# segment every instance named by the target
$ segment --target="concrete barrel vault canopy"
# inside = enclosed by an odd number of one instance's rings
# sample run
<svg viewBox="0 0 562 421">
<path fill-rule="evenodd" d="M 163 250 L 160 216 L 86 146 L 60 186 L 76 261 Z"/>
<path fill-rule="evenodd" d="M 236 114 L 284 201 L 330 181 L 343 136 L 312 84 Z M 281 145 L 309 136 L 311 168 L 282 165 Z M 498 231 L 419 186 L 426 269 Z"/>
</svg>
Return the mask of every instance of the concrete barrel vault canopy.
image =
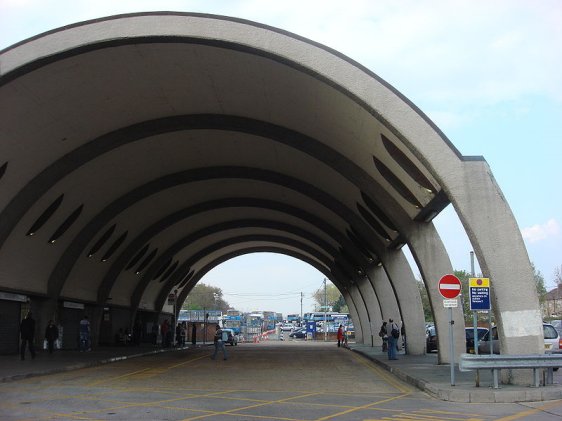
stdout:
<svg viewBox="0 0 562 421">
<path fill-rule="evenodd" d="M 0 289 L 56 300 L 67 299 L 99 306 L 111 302 L 132 310 L 171 311 L 162 298 L 174 288 L 184 296 L 211 266 L 249 251 L 277 251 L 302 259 L 327 275 L 350 301 L 364 342 L 371 343 L 380 320 L 392 317 L 406 322 L 411 353 L 423 353 L 424 340 L 422 311 L 414 276 L 399 248 L 408 244 L 430 293 L 441 339 L 448 335 L 436 291 L 438 278 L 453 268 L 431 220 L 451 203 L 465 228 L 485 275 L 491 277 L 504 353 L 541 350 L 540 314 L 529 259 L 513 216 L 483 157 L 464 157 L 420 110 L 369 70 L 329 48 L 287 32 L 248 21 L 212 15 L 177 13 L 149 13 L 117 16 L 76 24 L 42 34 L 0 52 L 0 190 Z M 377 293 L 393 294 L 396 307 L 390 315 Z M 462 313 L 457 313 L 457 352 L 463 351 Z M 448 349 L 443 345 L 441 360 L 448 360 Z M 376 288 L 377 279 L 391 287 Z M 376 267 L 386 275 L 374 277 Z"/>
</svg>

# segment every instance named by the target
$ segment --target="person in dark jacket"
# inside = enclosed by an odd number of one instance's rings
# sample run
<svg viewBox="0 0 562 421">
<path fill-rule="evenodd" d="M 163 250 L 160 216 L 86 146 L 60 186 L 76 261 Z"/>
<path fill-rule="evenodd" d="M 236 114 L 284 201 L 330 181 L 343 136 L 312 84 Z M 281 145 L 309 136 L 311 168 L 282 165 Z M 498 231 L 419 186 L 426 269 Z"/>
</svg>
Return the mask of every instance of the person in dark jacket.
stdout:
<svg viewBox="0 0 562 421">
<path fill-rule="evenodd" d="M 48 350 L 50 354 L 52 354 L 54 349 L 54 345 L 55 341 L 59 338 L 59 332 L 57 327 L 54 323 L 53 320 L 49 320 L 45 333 L 45 339 L 47 340 Z"/>
<path fill-rule="evenodd" d="M 30 352 L 33 360 L 35 357 L 34 341 L 35 329 L 35 321 L 32 317 L 32 313 L 30 310 L 22 321 L 20 325 L 20 333 L 21 341 L 20 352 L 21 360 L 25 360 L 25 354 L 26 346 L 28 346 Z"/>
</svg>

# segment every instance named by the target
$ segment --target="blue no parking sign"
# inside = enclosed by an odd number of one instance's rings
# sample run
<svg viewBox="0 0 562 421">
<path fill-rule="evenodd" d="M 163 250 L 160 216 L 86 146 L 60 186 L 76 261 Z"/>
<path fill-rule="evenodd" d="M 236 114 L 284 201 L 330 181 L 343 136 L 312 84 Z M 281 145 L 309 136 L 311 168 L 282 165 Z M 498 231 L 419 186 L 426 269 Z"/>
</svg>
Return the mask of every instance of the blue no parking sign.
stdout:
<svg viewBox="0 0 562 421">
<path fill-rule="evenodd" d="M 490 282 L 489 278 L 470 278 L 469 281 L 470 310 L 490 310 Z"/>
</svg>

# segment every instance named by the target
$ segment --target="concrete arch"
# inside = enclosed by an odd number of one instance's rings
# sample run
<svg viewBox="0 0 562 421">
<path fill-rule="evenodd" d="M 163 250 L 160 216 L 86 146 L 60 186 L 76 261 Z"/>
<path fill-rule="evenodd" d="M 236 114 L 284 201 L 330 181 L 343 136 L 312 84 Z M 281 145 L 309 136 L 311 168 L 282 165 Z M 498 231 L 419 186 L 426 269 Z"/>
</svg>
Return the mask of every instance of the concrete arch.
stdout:
<svg viewBox="0 0 562 421">
<path fill-rule="evenodd" d="M 307 263 L 314 267 L 332 281 L 341 292 L 345 299 L 353 319 L 359 321 L 355 327 L 361 333 L 361 323 L 353 300 L 350 296 L 346 287 L 338 284 L 337 278 L 329 278 L 332 274 L 314 260 L 310 259 L 307 255 L 294 251 L 276 247 L 269 246 L 267 247 L 246 247 L 233 252 L 223 254 L 209 263 L 192 276 L 188 284 L 179 294 L 179 302 L 183 302 L 191 290 L 197 283 L 202 278 L 211 270 L 215 267 L 233 258 L 246 254 L 258 252 L 269 252 L 283 254 L 297 259 Z"/>
<path fill-rule="evenodd" d="M 198 204 L 186 209 L 181 210 L 160 220 L 152 226 L 148 227 L 136 238 L 132 240 L 130 244 L 115 261 L 107 273 L 99 288 L 98 303 L 104 304 L 119 274 L 125 266 L 141 248 L 160 232 L 178 221 L 198 213 L 207 211 L 212 209 L 242 207 L 256 207 L 271 210 L 275 209 L 303 220 L 322 231 L 336 242 L 353 251 L 355 247 L 348 238 L 343 236 L 331 226 L 310 213 L 301 210 L 295 207 L 288 206 L 280 202 L 247 198 L 225 198 L 223 199 Z M 359 255 L 359 250 L 355 252 Z M 359 264 L 356 260 L 354 263 Z"/>
<path fill-rule="evenodd" d="M 338 252 L 322 240 L 309 232 L 301 230 L 296 227 L 272 221 L 264 220 L 234 220 L 204 228 L 189 235 L 172 244 L 169 248 L 159 255 L 158 259 L 154 261 L 146 271 L 136 288 L 133 297 L 139 297 L 152 279 L 153 274 L 163 263 L 183 249 L 189 248 L 191 244 L 202 238 L 207 238 L 217 234 L 238 229 L 250 227 L 260 227 L 295 235 L 301 239 L 303 246 L 307 243 L 312 243 L 318 246 L 317 254 L 317 259 L 329 268 L 328 262 L 334 260 L 336 256 L 329 252 L 336 253 Z M 194 258 L 189 258 L 169 277 L 168 286 L 163 288 L 166 294 L 174 284 L 181 281 L 185 272 L 199 262 Z M 320 249 L 326 255 L 321 259 Z M 354 267 L 349 264 L 345 266 L 350 270 Z M 307 245 L 307 250 L 311 253 L 311 247 Z M 209 253 L 212 249 L 207 248 L 205 251 Z M 272 239 L 279 237 L 271 236 Z"/>
<path fill-rule="evenodd" d="M 192 155 L 200 158 L 201 168 L 190 172 L 207 180 L 221 176 L 233 183 L 261 179 L 308 197 L 301 203 L 293 196 L 278 199 L 288 207 L 319 211 L 318 219 L 336 220 L 334 239 L 348 238 L 329 272 L 353 304 L 359 340 L 374 334 L 372 324 L 378 313 L 370 287 L 342 265 L 350 261 L 363 262 L 362 273 L 381 262 L 403 317 L 416 298 L 403 258 L 392 253 L 405 243 L 410 247 L 431 296 L 438 328 L 445 325 L 435 292 L 437 280 L 452 269 L 446 250 L 430 220 L 451 202 L 470 239 L 485 276 L 491 276 L 504 353 L 542 351 L 540 319 L 529 260 L 515 220 L 483 157 L 463 157 L 441 131 L 413 104 L 368 69 L 330 49 L 288 32 L 242 20 L 200 14 L 148 13 L 113 17 L 73 25 L 37 36 L 0 52 L 0 107 L 7 111 L 0 116 L 0 137 L 9 140 L 0 144 L 0 152 L 9 162 L 3 171 L 0 204 L 0 264 L 10 263 L 10 275 L 0 280 L 0 289 L 57 300 L 72 267 L 89 265 L 78 257 L 101 229 L 124 214 L 132 202 L 141 210 L 155 212 L 154 220 L 128 224 L 130 235 L 122 246 L 124 250 L 143 229 L 177 210 L 194 204 L 167 203 L 168 209 L 159 214 L 146 191 L 163 192 L 166 185 L 180 185 L 182 170 L 193 167 Z M 66 196 L 50 225 L 81 205 L 85 211 L 51 249 L 25 234 L 34 215 L 40 215 L 61 193 Z M 131 158 L 148 168 L 151 151 L 162 161 L 150 167 L 152 184 L 139 172 L 131 172 L 129 181 L 106 156 L 124 160 Z M 102 173 L 122 183 L 123 191 L 113 190 L 109 197 L 80 195 L 76 185 L 99 192 Z M 253 164 L 228 154 L 242 149 L 240 139 L 251 139 Z M 29 268 L 24 259 L 40 261 L 51 275 L 46 283 L 41 274 Z M 221 148 L 206 147 L 199 139 L 203 130 L 212 145 L 220 141 Z M 67 291 L 69 299 L 80 296 L 74 283 Z M 229 196 L 228 187 L 218 190 L 215 199 Z M 267 192 L 257 191 L 257 199 L 271 200 Z M 306 229 L 311 221 L 295 221 L 299 229 Z M 162 249 L 175 241 L 170 237 L 162 238 Z M 440 358 L 446 362 L 450 356 L 441 348 Z M 528 321 L 522 329 L 516 321 L 522 318 Z M 248 226 L 245 236 L 258 235 Z M 378 289 L 375 278 L 370 280 L 375 293 Z M 145 191 L 133 189 L 132 185 L 144 185 Z M 188 141 L 181 143 L 177 137 L 180 132 Z M 141 140 L 127 149 L 130 139 Z M 297 170 L 299 163 L 311 171 Z M 17 251 L 29 251 L 23 259 Z M 135 195 L 149 199 L 136 202 Z M 174 172 L 166 169 L 173 162 Z"/>
</svg>

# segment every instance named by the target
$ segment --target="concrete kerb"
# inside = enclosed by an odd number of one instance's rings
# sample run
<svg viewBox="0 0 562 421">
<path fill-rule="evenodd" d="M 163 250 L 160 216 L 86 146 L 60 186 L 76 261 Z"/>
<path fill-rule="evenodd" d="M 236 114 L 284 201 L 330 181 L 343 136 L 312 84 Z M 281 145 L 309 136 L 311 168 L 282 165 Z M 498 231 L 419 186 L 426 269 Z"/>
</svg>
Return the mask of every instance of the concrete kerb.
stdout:
<svg viewBox="0 0 562 421">
<path fill-rule="evenodd" d="M 406 369 L 388 364 L 382 359 L 354 347 L 347 347 L 352 351 L 364 356 L 381 368 L 395 375 L 397 378 L 438 399 L 446 401 L 468 403 L 503 403 L 532 402 L 554 400 L 562 399 L 562 387 L 559 385 L 550 385 L 537 388 L 526 386 L 502 385 L 502 388 L 496 390 L 487 386 L 476 387 L 464 384 L 455 386 L 441 382 L 433 382 L 416 377 L 406 372 Z M 448 367 L 442 367 L 448 370 Z"/>
</svg>

